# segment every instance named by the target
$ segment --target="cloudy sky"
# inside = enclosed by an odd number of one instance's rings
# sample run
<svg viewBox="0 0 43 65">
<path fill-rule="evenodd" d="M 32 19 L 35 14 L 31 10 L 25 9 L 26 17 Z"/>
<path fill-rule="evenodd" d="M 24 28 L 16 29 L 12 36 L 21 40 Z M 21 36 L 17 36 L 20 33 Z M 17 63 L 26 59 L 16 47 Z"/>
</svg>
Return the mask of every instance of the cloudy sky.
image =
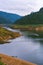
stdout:
<svg viewBox="0 0 43 65">
<path fill-rule="evenodd" d="M 10 12 L 11 13 L 15 13 L 23 16 L 28 14 L 34 11 L 34 12 L 37 11 L 42 7 L 43 7 L 43 0 L 0 0 L 0 11 Z"/>
</svg>

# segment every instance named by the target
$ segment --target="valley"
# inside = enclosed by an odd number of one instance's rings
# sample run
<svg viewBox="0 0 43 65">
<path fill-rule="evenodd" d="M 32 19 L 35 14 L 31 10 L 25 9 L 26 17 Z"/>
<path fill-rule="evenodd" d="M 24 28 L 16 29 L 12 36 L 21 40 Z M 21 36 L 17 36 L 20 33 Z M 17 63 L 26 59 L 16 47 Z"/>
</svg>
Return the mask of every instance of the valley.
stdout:
<svg viewBox="0 0 43 65">
<path fill-rule="evenodd" d="M 25 16 L 21 16 L 14 14 L 3 12 L 0 11 L 0 64 L 5 65 L 36 65 L 34 64 L 39 65 L 43 65 L 43 8 L 40 9 L 40 10 L 36 12 L 32 12 L 31 14 Z"/>
</svg>

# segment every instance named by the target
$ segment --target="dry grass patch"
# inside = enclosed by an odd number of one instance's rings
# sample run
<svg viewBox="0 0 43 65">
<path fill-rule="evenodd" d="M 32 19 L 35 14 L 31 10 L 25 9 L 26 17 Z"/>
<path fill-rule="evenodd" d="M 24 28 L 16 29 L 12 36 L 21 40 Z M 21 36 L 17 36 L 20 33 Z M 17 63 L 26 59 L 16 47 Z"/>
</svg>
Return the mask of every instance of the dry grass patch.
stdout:
<svg viewBox="0 0 43 65">
<path fill-rule="evenodd" d="M 8 42 L 9 39 L 13 39 L 22 35 L 18 32 L 13 32 L 1 27 L 0 28 L 0 44 L 2 44 L 6 42 Z"/>
<path fill-rule="evenodd" d="M 18 59 L 19 58 L 15 58 L 2 54 L 0 54 L 0 61 L 7 65 L 37 65 L 32 63 L 22 60 Z"/>
</svg>

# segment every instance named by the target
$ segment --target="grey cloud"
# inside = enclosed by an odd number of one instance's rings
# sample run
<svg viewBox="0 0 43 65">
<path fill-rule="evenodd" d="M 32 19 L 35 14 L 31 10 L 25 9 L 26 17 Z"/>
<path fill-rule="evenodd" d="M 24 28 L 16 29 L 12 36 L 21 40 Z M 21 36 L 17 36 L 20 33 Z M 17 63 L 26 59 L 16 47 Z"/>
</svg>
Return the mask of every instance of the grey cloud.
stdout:
<svg viewBox="0 0 43 65">
<path fill-rule="evenodd" d="M 7 11 L 12 13 L 16 13 L 21 15 L 25 15 L 33 11 L 38 11 L 39 9 L 39 8 L 43 7 L 43 0 L 0 0 L 0 10 Z"/>
</svg>

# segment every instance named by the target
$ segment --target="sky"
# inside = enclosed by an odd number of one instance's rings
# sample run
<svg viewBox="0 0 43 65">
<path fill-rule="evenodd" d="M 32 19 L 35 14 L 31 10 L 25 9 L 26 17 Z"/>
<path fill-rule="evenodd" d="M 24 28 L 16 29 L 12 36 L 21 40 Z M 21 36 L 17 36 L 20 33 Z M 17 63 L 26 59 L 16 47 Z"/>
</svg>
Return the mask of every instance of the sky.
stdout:
<svg viewBox="0 0 43 65">
<path fill-rule="evenodd" d="M 40 11 L 39 10 L 42 6 L 43 8 L 43 0 L 0 0 L 0 11 L 3 11 L 16 14 L 23 16 L 30 14 L 32 12 Z"/>
</svg>

